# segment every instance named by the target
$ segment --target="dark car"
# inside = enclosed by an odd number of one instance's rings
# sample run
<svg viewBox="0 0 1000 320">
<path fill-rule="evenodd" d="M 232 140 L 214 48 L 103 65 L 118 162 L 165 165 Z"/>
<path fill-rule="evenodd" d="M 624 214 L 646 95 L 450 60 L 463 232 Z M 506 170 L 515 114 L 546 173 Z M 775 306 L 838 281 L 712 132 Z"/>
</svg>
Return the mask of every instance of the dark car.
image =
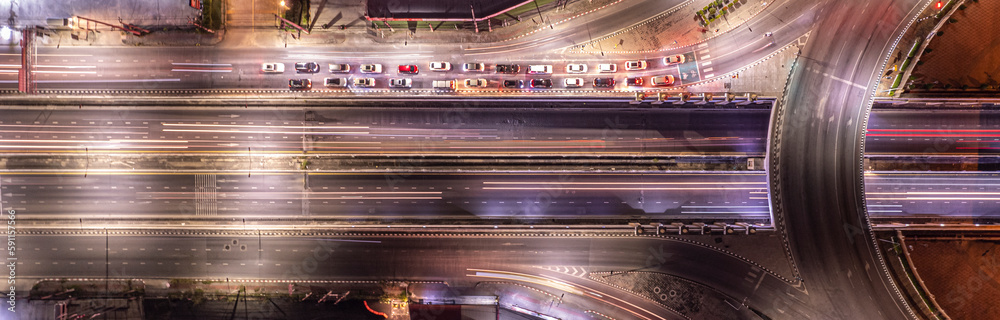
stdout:
<svg viewBox="0 0 1000 320">
<path fill-rule="evenodd" d="M 529 85 L 533 88 L 551 88 L 552 84 L 552 83 L 551 79 L 532 79 Z"/>
<path fill-rule="evenodd" d="M 627 78 L 627 85 L 630 86 L 643 86 L 643 78 L 639 77 L 634 77 L 636 78 Z"/>
<path fill-rule="evenodd" d="M 315 62 L 299 62 L 295 64 L 295 68 L 298 72 L 309 73 L 314 73 L 319 72 L 320 66 Z"/>
<path fill-rule="evenodd" d="M 289 87 L 290 89 L 294 89 L 307 90 L 312 88 L 312 83 L 310 79 L 290 79 L 289 82 Z"/>
<path fill-rule="evenodd" d="M 523 80 L 505 80 L 503 81 L 502 82 L 502 87 L 505 88 L 522 88 L 524 83 Z"/>
<path fill-rule="evenodd" d="M 398 68 L 398 73 L 417 74 L 418 72 L 418 67 L 415 65 L 399 65 Z"/>
<path fill-rule="evenodd" d="M 612 78 L 596 78 L 594 81 L 594 87 L 603 88 L 609 88 L 614 87 L 616 81 Z"/>
<path fill-rule="evenodd" d="M 520 69 L 518 65 L 514 64 L 497 64 L 495 68 L 497 74 L 498 73 L 508 73 L 513 74 L 518 73 Z"/>
</svg>

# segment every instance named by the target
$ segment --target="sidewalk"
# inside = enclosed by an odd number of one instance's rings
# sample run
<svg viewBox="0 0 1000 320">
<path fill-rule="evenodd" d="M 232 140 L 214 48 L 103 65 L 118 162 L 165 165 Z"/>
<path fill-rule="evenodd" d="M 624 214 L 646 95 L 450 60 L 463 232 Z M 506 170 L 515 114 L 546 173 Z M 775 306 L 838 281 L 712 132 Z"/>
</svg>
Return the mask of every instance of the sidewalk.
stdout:
<svg viewBox="0 0 1000 320">
<path fill-rule="evenodd" d="M 733 2 L 737 4 L 733 12 L 704 27 L 695 18 L 697 12 L 713 1 L 707 0 L 695 0 L 686 3 L 672 12 L 666 12 L 653 18 L 625 28 L 621 31 L 581 45 L 577 48 L 582 52 L 591 53 L 633 53 L 665 51 L 700 43 L 739 27 L 744 27 L 743 24 L 764 10 L 773 1 L 757 0 L 738 0 Z"/>
</svg>

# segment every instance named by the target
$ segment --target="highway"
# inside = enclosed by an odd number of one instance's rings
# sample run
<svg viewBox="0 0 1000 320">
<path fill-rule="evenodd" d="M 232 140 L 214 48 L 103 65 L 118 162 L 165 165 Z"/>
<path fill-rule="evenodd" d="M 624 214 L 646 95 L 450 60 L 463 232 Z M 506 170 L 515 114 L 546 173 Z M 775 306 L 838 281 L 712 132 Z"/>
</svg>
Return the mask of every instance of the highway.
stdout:
<svg viewBox="0 0 1000 320">
<path fill-rule="evenodd" d="M 295 154 L 427 156 L 515 156 L 536 155 L 589 157 L 610 155 L 647 157 L 666 156 L 764 156 L 769 110 L 623 109 L 621 103 L 591 104 L 596 110 L 532 108 L 530 103 L 504 103 L 505 107 L 484 107 L 468 102 L 411 103 L 412 108 L 390 108 L 373 105 L 356 107 L 290 108 L 252 108 L 165 107 L 154 109 L 123 110 L 111 108 L 88 109 L 6 110 L 0 122 L 0 154 L 28 154 L 61 153 L 90 154 L 151 152 L 175 154 L 221 153 L 238 154 Z"/>
<path fill-rule="evenodd" d="M 865 174 L 866 198 L 868 205 L 868 212 L 874 217 L 899 221 L 912 221 L 916 219 L 995 219 L 1000 217 L 1000 176 L 994 173 L 970 171 L 972 172 L 870 172 Z"/>
<path fill-rule="evenodd" d="M 729 296 L 727 300 L 736 304 L 757 288 L 779 290 L 788 289 L 788 285 L 767 271 L 734 256 L 687 242 L 667 239 L 602 237 L 434 236 L 379 236 L 369 237 L 335 236 L 314 237 L 304 236 L 258 236 L 256 231 L 228 232 L 218 236 L 134 235 L 105 234 L 99 230 L 91 235 L 20 235 L 18 279 L 27 283 L 36 277 L 53 278 L 104 278 L 107 272 L 112 278 L 170 279 L 175 278 L 216 279 L 273 279 L 294 282 L 305 280 L 368 280 L 447 281 L 457 287 L 473 286 L 480 281 L 510 280 L 495 275 L 513 273 L 558 280 L 561 285 L 528 284 L 550 292 L 566 292 L 567 299 L 590 299 L 588 307 L 626 319 L 678 319 L 675 314 L 648 300 L 634 298 L 626 293 L 588 279 L 584 275 L 555 272 L 538 268 L 552 266 L 581 268 L 587 272 L 610 271 L 651 271 L 685 275 L 691 280 L 712 287 Z M 738 318 L 749 318 L 750 311 L 743 307 L 738 313 Z M 570 307 L 565 310 L 551 309 L 560 312 L 575 312 Z M 798 315 L 792 309 L 788 315 Z"/>
<path fill-rule="evenodd" d="M 866 136 L 865 155 L 869 157 L 873 156 L 914 157 L 946 157 L 950 156 L 971 157 L 995 157 L 1000 154 L 1000 111 L 992 110 L 944 110 L 926 109 L 922 110 L 905 109 L 901 110 L 875 110 L 870 118 Z"/>
<path fill-rule="evenodd" d="M 875 317 L 883 319 L 909 319 L 917 317 L 886 272 L 881 254 L 877 251 L 866 213 L 862 168 L 864 131 L 875 85 L 896 40 L 914 18 L 929 3 L 909 0 L 886 1 L 827 1 L 814 12 L 813 31 L 793 70 L 778 123 L 772 128 L 769 177 L 776 227 L 788 237 L 789 253 L 808 293 L 804 302 L 816 308 L 813 318 L 858 319 Z"/>
<path fill-rule="evenodd" d="M 573 219 L 621 219 L 641 217 L 655 219 L 768 220 L 766 185 L 763 173 L 722 172 L 638 173 L 536 172 L 517 173 L 493 172 L 444 173 L 398 172 L 371 174 L 340 172 L 290 174 L 286 173 L 224 174 L 134 174 L 126 172 L 110 174 L 5 174 L 2 183 L 3 206 L 12 208 L 31 218 L 137 218 L 338 218 L 362 220 L 421 219 Z"/>
</svg>

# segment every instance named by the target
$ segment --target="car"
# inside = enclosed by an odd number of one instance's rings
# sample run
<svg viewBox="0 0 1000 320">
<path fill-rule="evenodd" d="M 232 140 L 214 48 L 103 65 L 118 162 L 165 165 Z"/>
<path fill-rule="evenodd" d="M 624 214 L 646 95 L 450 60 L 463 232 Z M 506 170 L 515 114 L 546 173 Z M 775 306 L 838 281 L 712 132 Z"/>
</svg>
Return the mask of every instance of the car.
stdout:
<svg viewBox="0 0 1000 320">
<path fill-rule="evenodd" d="M 643 78 L 639 77 L 633 77 L 631 78 L 627 78 L 627 85 L 630 86 L 642 86 L 644 82 L 643 83 Z"/>
<path fill-rule="evenodd" d="M 523 84 L 524 84 L 523 80 L 503 80 L 501 86 L 504 88 L 523 88 Z"/>
<path fill-rule="evenodd" d="M 320 65 L 315 62 L 297 62 L 299 63 L 295 63 L 295 68 L 298 72 L 307 73 L 314 73 L 319 72 L 319 66 Z"/>
<path fill-rule="evenodd" d="M 673 56 L 668 56 L 663 58 L 663 63 L 667 65 L 673 64 L 684 63 L 686 60 L 684 55 L 671 55 Z"/>
<path fill-rule="evenodd" d="M 456 86 L 455 87 L 456 80 L 434 80 L 436 81 L 432 81 L 432 86 L 436 89 L 445 89 L 454 90 Z"/>
<path fill-rule="evenodd" d="M 519 72 L 519 66 L 516 64 L 497 64 L 495 68 L 497 74 L 498 73 L 506 73 L 515 74 Z"/>
<path fill-rule="evenodd" d="M 329 72 L 334 73 L 346 73 L 350 72 L 350 65 L 348 64 L 329 64 L 328 67 Z"/>
<path fill-rule="evenodd" d="M 583 73 L 587 72 L 588 68 L 587 65 L 583 64 L 568 64 L 566 67 L 566 72 L 569 73 Z"/>
<path fill-rule="evenodd" d="M 617 65 L 615 64 L 599 64 L 598 67 L 599 72 L 606 73 L 613 73 L 617 71 Z"/>
<path fill-rule="evenodd" d="M 451 64 L 448 62 L 430 62 L 429 64 L 429 68 L 433 71 L 450 71 L 451 69 Z"/>
<path fill-rule="evenodd" d="M 373 78 L 353 78 L 354 86 L 359 87 L 374 87 L 375 85 L 375 79 Z"/>
<path fill-rule="evenodd" d="M 398 67 L 398 71 L 399 73 L 412 74 L 417 74 L 418 72 L 418 67 L 415 65 L 399 65 Z"/>
<path fill-rule="evenodd" d="M 469 88 L 480 87 L 485 87 L 488 85 L 488 81 L 485 79 L 465 79 L 464 83 L 465 87 Z"/>
<path fill-rule="evenodd" d="M 463 66 L 463 70 L 467 72 L 483 72 L 485 69 L 485 65 L 482 63 L 473 62 L 475 63 L 465 63 Z"/>
<path fill-rule="evenodd" d="M 667 76 L 663 76 L 651 77 L 651 82 L 653 86 L 668 86 L 673 85 L 674 81 L 674 77 L 671 75 L 665 75 Z"/>
<path fill-rule="evenodd" d="M 389 87 L 398 88 L 408 88 L 412 87 L 412 80 L 408 78 L 391 78 L 393 79 L 389 79 Z"/>
<path fill-rule="evenodd" d="M 594 87 L 603 88 L 610 88 L 614 87 L 616 81 L 612 78 L 596 78 L 594 81 Z"/>
<path fill-rule="evenodd" d="M 282 63 L 263 63 L 261 68 L 262 72 L 267 73 L 283 73 L 284 71 L 284 64 Z"/>
<path fill-rule="evenodd" d="M 289 88 L 292 89 L 307 90 L 312 88 L 312 83 L 310 79 L 290 79 L 289 82 Z"/>
<path fill-rule="evenodd" d="M 347 87 L 349 81 L 345 78 L 324 78 L 324 85 L 328 87 Z"/>
<path fill-rule="evenodd" d="M 529 65 L 528 68 L 527 73 L 530 74 L 548 74 L 552 73 L 552 66 L 550 65 Z"/>
<path fill-rule="evenodd" d="M 644 70 L 647 66 L 647 62 L 644 60 L 633 60 L 631 61 L 626 61 L 625 65 L 625 69 L 628 71 Z"/>
<path fill-rule="evenodd" d="M 381 73 L 382 71 L 382 65 L 380 64 L 362 64 L 360 70 L 361 73 Z"/>
<path fill-rule="evenodd" d="M 564 81 L 565 86 L 568 88 L 578 88 L 583 86 L 584 82 L 585 81 L 581 78 L 566 78 Z"/>
<path fill-rule="evenodd" d="M 551 88 L 552 84 L 552 83 L 551 79 L 532 79 L 530 82 L 530 86 L 533 88 Z"/>
</svg>

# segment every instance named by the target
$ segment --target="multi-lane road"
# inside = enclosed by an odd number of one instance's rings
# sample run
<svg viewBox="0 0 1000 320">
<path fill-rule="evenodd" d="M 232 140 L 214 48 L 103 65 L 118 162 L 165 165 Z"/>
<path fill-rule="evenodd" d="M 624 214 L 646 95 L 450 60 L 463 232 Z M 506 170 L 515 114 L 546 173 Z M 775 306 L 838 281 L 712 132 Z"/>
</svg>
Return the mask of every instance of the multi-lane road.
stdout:
<svg viewBox="0 0 1000 320">
<path fill-rule="evenodd" d="M 659 172 L 633 173 L 531 172 L 518 173 L 478 172 L 436 174 L 416 171 L 367 174 L 345 172 L 307 173 L 258 173 L 249 177 L 245 174 L 133 174 L 125 172 L 113 174 L 7 174 L 2 177 L 3 207 L 12 208 L 33 218 L 176 218 L 193 217 L 226 219 L 231 218 L 333 218 L 382 221 L 396 219 L 444 220 L 465 219 L 620 219 L 624 218 L 738 220 L 765 221 L 768 217 L 765 180 L 763 173 L 717 172 L 672 174 Z"/>
<path fill-rule="evenodd" d="M 40 110 L 8 110 L 0 121 L 0 153 L 124 153 L 147 152 L 182 154 L 211 153 L 247 153 L 249 149 L 257 154 L 307 154 L 444 156 L 641 156 L 727 156 L 762 157 L 765 151 L 769 110 L 623 109 L 620 103 L 592 103 L 585 109 L 564 108 L 556 109 L 533 108 L 531 103 L 507 102 L 506 108 L 465 102 L 410 102 L 410 108 L 386 108 L 375 105 L 350 107 L 331 106 L 311 109 L 265 108 L 259 109 L 182 107 L 124 111 L 111 108 L 95 110 L 56 109 Z"/>
</svg>

